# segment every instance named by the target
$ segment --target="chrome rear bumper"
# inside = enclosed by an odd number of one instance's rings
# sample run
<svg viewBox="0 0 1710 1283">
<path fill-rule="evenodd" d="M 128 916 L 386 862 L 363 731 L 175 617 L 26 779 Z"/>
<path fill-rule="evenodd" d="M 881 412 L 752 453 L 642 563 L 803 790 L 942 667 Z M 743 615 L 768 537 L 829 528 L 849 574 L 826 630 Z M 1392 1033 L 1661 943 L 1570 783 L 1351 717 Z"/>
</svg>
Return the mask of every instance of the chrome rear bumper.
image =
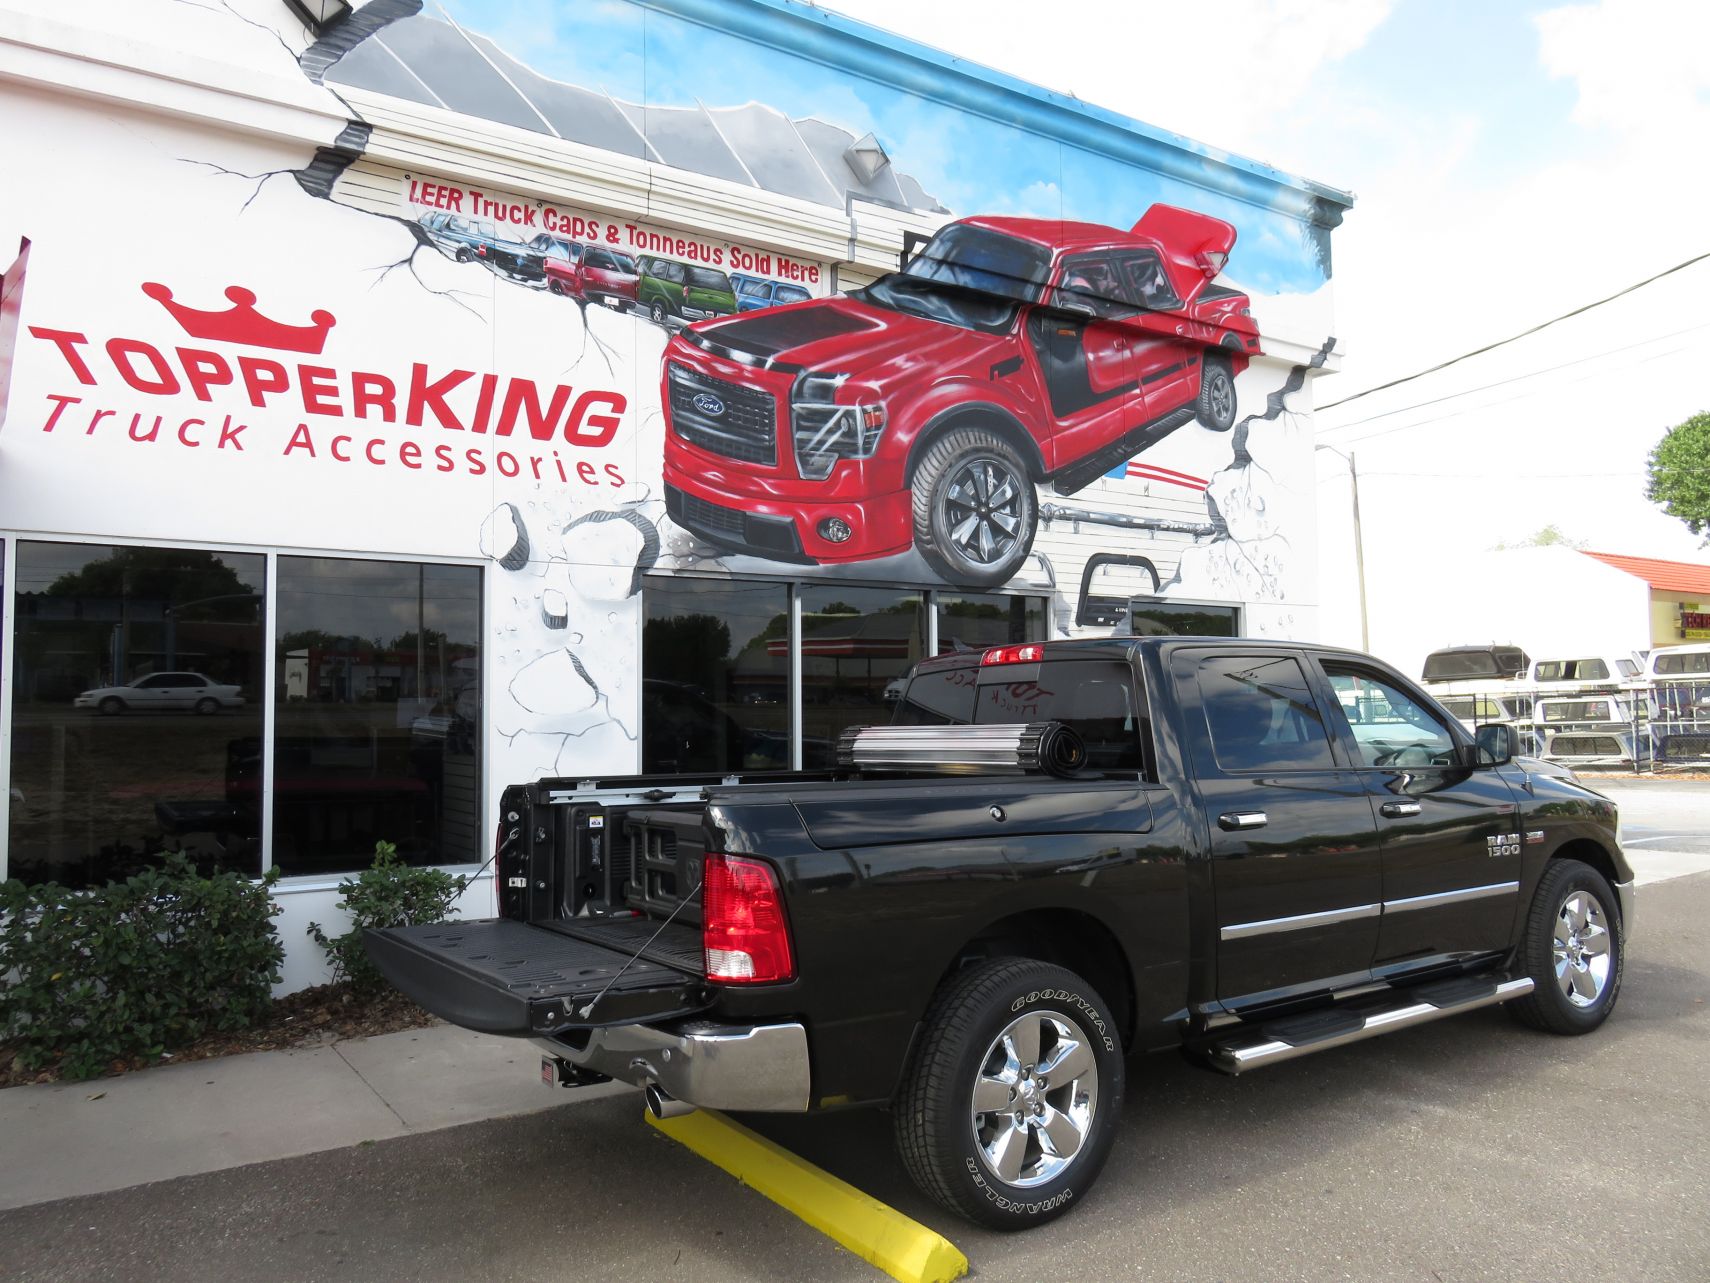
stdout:
<svg viewBox="0 0 1710 1283">
<path fill-rule="evenodd" d="M 688 1020 L 669 1027 L 630 1025 L 571 1031 L 559 1036 L 531 1040 L 545 1053 L 584 1068 L 636 1086 L 656 1085 L 671 1097 L 696 1106 L 735 1111 L 774 1112 L 806 1112 L 810 1097 L 809 1057 L 804 1027 L 797 1023 L 751 1026 L 727 1026 Z"/>
</svg>

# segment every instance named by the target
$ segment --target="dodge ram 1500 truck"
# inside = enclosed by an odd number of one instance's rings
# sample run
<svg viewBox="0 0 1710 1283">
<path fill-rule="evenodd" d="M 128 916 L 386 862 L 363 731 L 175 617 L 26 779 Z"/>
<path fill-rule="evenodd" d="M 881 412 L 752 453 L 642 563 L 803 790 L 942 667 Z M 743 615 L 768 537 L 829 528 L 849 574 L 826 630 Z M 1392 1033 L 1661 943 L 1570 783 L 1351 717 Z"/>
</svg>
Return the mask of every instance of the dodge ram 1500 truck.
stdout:
<svg viewBox="0 0 1710 1283">
<path fill-rule="evenodd" d="M 1367 655 L 1288 642 L 1154 637 L 1014 645 L 923 660 L 897 698 L 892 726 L 844 732 L 837 772 L 544 780 L 504 791 L 496 854 L 498 918 L 369 932 L 368 950 L 390 979 L 432 1011 L 469 1028 L 538 1039 L 549 1078 L 568 1084 L 617 1078 L 643 1087 L 650 1110 L 812 1111 L 864 1105 L 889 1108 L 904 1163 L 927 1194 L 970 1219 L 1001 1228 L 1035 1225 L 1068 1209 L 1090 1189 L 1117 1134 L 1129 1054 L 1176 1047 L 1234 1074 L 1498 1002 L 1538 1029 L 1573 1035 L 1598 1028 L 1618 998 L 1634 878 L 1617 841 L 1615 806 L 1568 775 L 1512 758 L 1512 727 L 1483 727 L 1475 738 L 1415 683 Z"/>
</svg>

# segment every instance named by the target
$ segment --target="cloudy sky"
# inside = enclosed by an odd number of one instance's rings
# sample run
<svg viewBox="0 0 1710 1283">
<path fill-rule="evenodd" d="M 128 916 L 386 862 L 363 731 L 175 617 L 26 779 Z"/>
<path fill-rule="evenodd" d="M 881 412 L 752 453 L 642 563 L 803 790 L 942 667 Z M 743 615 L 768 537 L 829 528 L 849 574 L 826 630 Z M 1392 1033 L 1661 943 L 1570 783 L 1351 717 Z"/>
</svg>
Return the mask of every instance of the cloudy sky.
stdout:
<svg viewBox="0 0 1710 1283">
<path fill-rule="evenodd" d="M 1526 538 L 1549 523 L 1594 549 L 1710 562 L 1683 524 L 1663 516 L 1642 496 L 1645 456 L 1667 427 L 1710 406 L 1710 260 L 1578 318 L 1426 378 L 1334 407 L 1331 403 L 1519 332 L 1710 250 L 1710 4 L 1699 0 L 1611 0 L 1577 5 L 1477 0 L 1223 0 L 1215 7 L 1143 0 L 1070 0 L 1049 10 L 1004 0 L 836 0 L 837 11 L 1214 145 L 1356 193 L 1358 202 L 1334 237 L 1336 311 L 1347 357 L 1341 374 L 1317 384 L 1320 440 L 1357 456 L 1373 612 L 1416 621 L 1419 601 L 1451 587 L 1455 558 Z M 1324 630 L 1335 640 L 1358 639 L 1345 461 L 1321 452 Z"/>
</svg>

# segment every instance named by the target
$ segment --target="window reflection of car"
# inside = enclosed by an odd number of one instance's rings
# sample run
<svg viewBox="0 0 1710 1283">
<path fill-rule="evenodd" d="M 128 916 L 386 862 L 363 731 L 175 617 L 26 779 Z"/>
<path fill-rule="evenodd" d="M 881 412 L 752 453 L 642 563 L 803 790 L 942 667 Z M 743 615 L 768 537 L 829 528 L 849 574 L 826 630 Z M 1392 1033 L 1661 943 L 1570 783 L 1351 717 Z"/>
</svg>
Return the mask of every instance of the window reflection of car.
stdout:
<svg viewBox="0 0 1710 1283">
<path fill-rule="evenodd" d="M 160 672 L 137 678 L 127 685 L 95 688 L 81 692 L 73 701 L 75 707 L 95 710 L 104 715 L 115 715 L 131 711 L 183 710 L 205 715 L 241 707 L 245 702 L 239 686 L 214 682 L 202 674 L 191 672 Z"/>
<path fill-rule="evenodd" d="M 738 312 L 755 311 L 774 306 L 806 301 L 813 296 L 801 286 L 741 273 L 730 273 L 730 279 L 734 288 Z"/>
</svg>

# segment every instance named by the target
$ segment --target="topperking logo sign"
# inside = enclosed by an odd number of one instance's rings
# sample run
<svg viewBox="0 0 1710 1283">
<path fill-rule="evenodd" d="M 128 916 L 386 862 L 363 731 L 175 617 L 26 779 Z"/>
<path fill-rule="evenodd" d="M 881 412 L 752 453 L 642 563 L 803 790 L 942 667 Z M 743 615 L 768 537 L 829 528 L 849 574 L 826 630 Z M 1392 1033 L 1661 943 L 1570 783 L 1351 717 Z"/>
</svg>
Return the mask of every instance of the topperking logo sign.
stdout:
<svg viewBox="0 0 1710 1283">
<path fill-rule="evenodd" d="M 370 369 L 334 363 L 324 356 L 338 324 L 335 314 L 317 307 L 303 324 L 273 319 L 258 309 L 256 293 L 235 283 L 224 290 L 229 308 L 205 310 L 178 299 L 171 287 L 150 280 L 139 287 L 179 333 L 145 338 L 42 325 L 28 325 L 29 337 L 57 352 L 61 389 L 48 391 L 36 430 L 56 437 L 83 436 L 141 447 L 248 455 L 265 454 L 327 466 L 400 469 L 425 474 L 498 475 L 573 486 L 620 487 L 628 481 L 621 467 L 600 454 L 618 435 L 630 406 L 626 394 L 605 387 L 542 383 L 532 379 L 412 361 L 402 368 Z"/>
</svg>

